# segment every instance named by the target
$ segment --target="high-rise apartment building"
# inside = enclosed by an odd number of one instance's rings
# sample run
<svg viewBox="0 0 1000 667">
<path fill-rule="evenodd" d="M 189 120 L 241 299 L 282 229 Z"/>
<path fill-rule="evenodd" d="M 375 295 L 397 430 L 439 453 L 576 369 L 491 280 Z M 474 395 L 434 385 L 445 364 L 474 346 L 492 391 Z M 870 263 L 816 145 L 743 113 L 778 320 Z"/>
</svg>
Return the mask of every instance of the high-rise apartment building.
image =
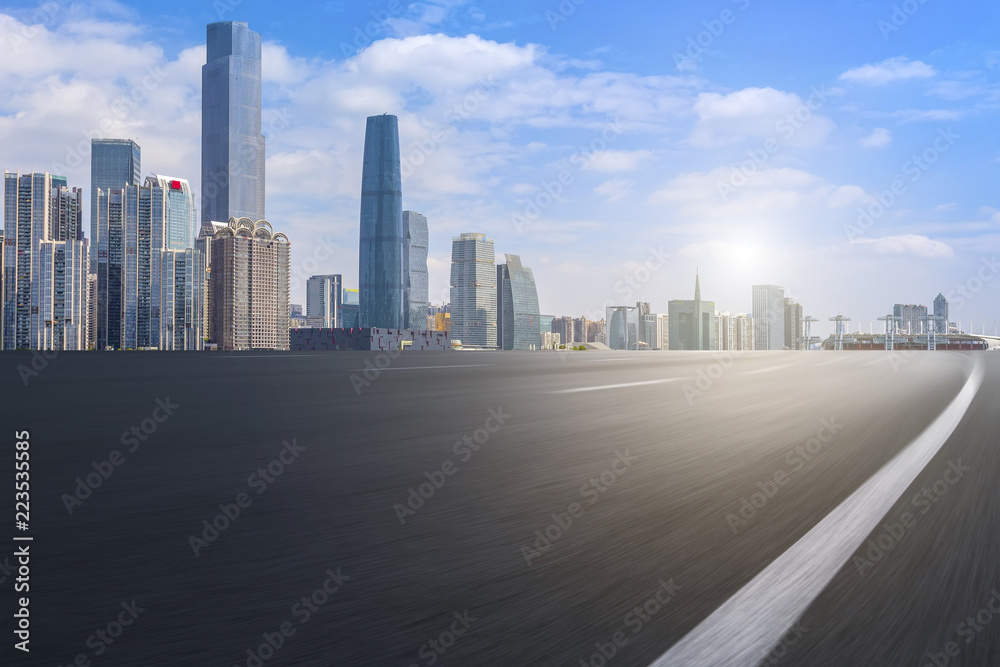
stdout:
<svg viewBox="0 0 1000 667">
<path fill-rule="evenodd" d="M 289 350 L 289 241 L 283 233 L 274 233 L 269 222 L 262 220 L 255 223 L 245 219 L 230 219 L 229 224 L 215 232 L 211 243 L 210 328 L 213 341 L 223 350 L 271 349 Z"/>
<path fill-rule="evenodd" d="M 772 285 L 753 285 L 752 290 L 752 298 L 753 318 L 755 325 L 755 344 L 757 350 L 781 350 L 785 345 L 785 299 L 783 287 Z"/>
<path fill-rule="evenodd" d="M 696 273 L 695 300 L 676 300 L 668 302 L 669 350 L 716 350 L 715 312 L 715 302 L 702 300 L 700 286 L 700 277 Z"/>
<path fill-rule="evenodd" d="M 88 300 L 87 275 L 89 267 L 88 246 L 81 233 L 81 194 L 78 188 L 67 188 L 65 178 L 43 173 L 4 172 L 4 213 L 2 338 L 4 349 L 86 350 Z"/>
<path fill-rule="evenodd" d="M 162 250 L 160 264 L 161 278 L 159 350 L 198 351 L 203 349 L 205 336 L 203 310 L 204 292 L 205 258 L 201 251 L 191 248 L 181 250 Z"/>
<path fill-rule="evenodd" d="M 166 202 L 166 220 L 164 234 L 164 248 L 170 250 L 183 250 L 193 247 L 196 225 L 196 211 L 189 182 L 184 179 L 154 174 L 146 179 L 146 186 L 156 185 L 162 189 Z"/>
<path fill-rule="evenodd" d="M 576 342 L 575 335 L 575 328 L 572 317 L 568 316 L 554 317 L 550 326 L 550 332 L 559 334 L 561 344 L 570 345 Z"/>
<path fill-rule="evenodd" d="M 91 209 L 89 242 L 91 250 L 90 264 L 92 273 L 96 273 L 98 257 L 96 251 L 99 244 L 97 205 L 97 190 L 102 189 L 106 191 L 120 189 L 128 185 L 141 185 L 141 149 L 135 141 L 128 139 L 91 139 L 91 196 L 90 201 Z"/>
<path fill-rule="evenodd" d="M 496 266 L 497 305 L 497 344 L 503 350 L 536 350 L 540 345 L 541 323 L 537 291 L 532 270 L 523 266 L 519 256 L 505 253 L 506 263 Z"/>
<path fill-rule="evenodd" d="M 405 300 L 404 249 L 402 214 L 401 174 L 397 116 L 385 114 L 367 118 L 363 163 L 361 197 L 359 275 L 361 326 L 397 329 L 405 328 L 407 317 Z"/>
<path fill-rule="evenodd" d="M 343 291 L 341 274 L 314 275 L 307 280 L 306 289 L 306 317 L 310 319 L 322 320 L 322 328 L 344 328 L 341 318 L 343 305 L 342 298 Z"/>
<path fill-rule="evenodd" d="M 906 334 L 921 334 L 928 331 L 928 324 L 926 319 L 928 314 L 928 308 L 922 305 L 906 304 L 895 304 L 893 308 L 893 314 L 897 319 L 896 321 L 897 331 Z"/>
<path fill-rule="evenodd" d="M 451 325 L 451 339 L 462 341 L 463 347 L 480 348 L 497 348 L 497 292 L 494 241 L 481 233 L 464 233 L 453 239 L 450 291 Z M 364 290 L 362 290 L 362 307 L 364 304 Z"/>
<path fill-rule="evenodd" d="M 937 333 L 942 334 L 947 334 L 949 330 L 949 304 L 947 298 L 941 293 L 934 299 L 933 306 L 933 313 L 936 319 L 935 324 L 937 328 Z"/>
<path fill-rule="evenodd" d="M 426 217 L 421 214 L 410 211 L 402 211 L 402 222 L 404 245 L 404 276 L 406 280 L 406 286 L 404 294 L 404 309 L 407 317 L 406 328 L 421 329 L 425 327 L 427 311 L 429 304 L 427 263 L 428 249 L 428 230 Z"/>
<path fill-rule="evenodd" d="M 801 304 L 797 303 L 793 298 L 786 297 L 784 301 L 784 347 L 790 350 L 800 350 L 805 349 L 805 344 L 802 340 L 803 333 L 802 326 L 803 312 Z"/>
<path fill-rule="evenodd" d="M 202 70 L 202 204 L 201 219 L 203 223 L 245 218 L 255 221 L 265 218 L 265 140 L 261 130 L 261 36 L 244 22 L 220 22 L 207 25 L 207 61 Z"/>
</svg>

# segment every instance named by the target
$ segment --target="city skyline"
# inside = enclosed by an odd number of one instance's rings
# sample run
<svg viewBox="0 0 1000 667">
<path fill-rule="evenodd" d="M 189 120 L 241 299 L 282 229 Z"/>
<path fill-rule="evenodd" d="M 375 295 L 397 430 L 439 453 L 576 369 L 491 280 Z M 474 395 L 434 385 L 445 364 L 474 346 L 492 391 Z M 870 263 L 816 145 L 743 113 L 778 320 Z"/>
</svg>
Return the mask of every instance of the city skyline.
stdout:
<svg viewBox="0 0 1000 667">
<path fill-rule="evenodd" d="M 194 179 L 200 171 L 200 94 L 206 24 L 232 20 L 247 21 L 262 34 L 262 133 L 275 169 L 268 188 L 272 214 L 297 240 L 293 271 L 323 249 L 321 272 L 353 275 L 357 268 L 356 211 L 364 116 L 388 111 L 398 115 L 408 205 L 435 221 L 428 248 L 429 302 L 446 302 L 451 237 L 472 228 L 486 230 L 500 247 L 529 257 L 539 279 L 541 310 L 594 315 L 608 302 L 646 300 L 658 310 L 685 292 L 691 271 L 700 264 L 721 309 L 751 311 L 746 285 L 768 282 L 784 285 L 818 322 L 818 335 L 832 332 L 826 317 L 842 311 L 865 323 L 885 314 L 886 304 L 918 302 L 941 291 L 953 304 L 952 321 L 996 320 L 996 204 L 987 185 L 993 147 L 981 98 L 993 88 L 994 71 L 987 51 L 934 50 L 938 43 L 955 44 L 954 31 L 930 37 L 918 30 L 901 30 L 882 41 L 874 8 L 828 17 L 823 8 L 734 8 L 737 21 L 692 58 L 686 47 L 715 17 L 696 7 L 671 8 L 670 28 L 659 41 L 662 57 L 625 63 L 625 53 L 649 53 L 648 36 L 626 45 L 609 32 L 606 49 L 587 54 L 565 36 L 563 18 L 583 26 L 599 21 L 608 9 L 589 7 L 553 21 L 535 8 L 533 22 L 512 16 L 504 29 L 445 8 L 439 18 L 412 16 L 402 9 L 356 45 L 356 28 L 373 19 L 359 7 L 331 8 L 324 43 L 302 15 L 277 25 L 263 5 L 247 4 L 157 32 L 155 17 L 139 9 L 123 18 L 97 6 L 87 18 L 102 26 L 123 21 L 136 28 L 116 41 L 131 63 L 127 70 L 103 58 L 98 66 L 85 57 L 86 38 L 72 31 L 80 9 L 66 10 L 33 24 L 26 9 L 0 14 L 10 35 L 26 34 L 4 79 L 17 92 L 6 111 L 29 113 L 7 130 L 10 167 L 66 175 L 72 185 L 85 185 L 90 138 L 133 137 L 157 172 Z M 856 45 L 835 64 L 765 62 L 767 70 L 750 75 L 739 68 L 749 29 L 763 30 L 775 12 L 792 21 L 798 12 L 820 13 L 832 24 L 868 25 L 876 40 Z M 63 72 L 71 91 L 89 91 L 93 100 L 67 125 L 34 92 L 43 72 Z M 610 102 L 598 112 L 583 104 L 604 85 L 622 86 L 631 95 L 651 94 L 666 111 L 658 121 L 647 109 Z M 654 250 L 671 258 L 622 300 L 619 290 Z M 776 123 L 797 110 L 807 119 L 787 139 Z M 544 92 L 574 89 L 580 101 L 555 106 Z M 514 101 L 516 93 L 547 81 L 534 105 Z M 773 137 L 779 145 L 762 166 L 752 160 Z M 919 17 L 952 25 L 939 8 L 923 8 Z M 353 107 L 338 90 L 370 90 Z M 304 282 L 293 283 L 293 300 L 303 300 Z M 543 55 L 573 63 L 558 71 Z M 727 108 L 735 115 L 728 127 L 718 123 Z M 809 52 L 806 28 L 794 37 Z M 901 180 L 905 195 L 891 194 L 894 180 Z M 966 70 L 978 88 L 955 77 Z M 496 161 L 491 185 L 484 168 Z M 804 237 L 802 219 L 816 234 Z M 413 81 L 412 93 L 398 82 Z"/>
</svg>

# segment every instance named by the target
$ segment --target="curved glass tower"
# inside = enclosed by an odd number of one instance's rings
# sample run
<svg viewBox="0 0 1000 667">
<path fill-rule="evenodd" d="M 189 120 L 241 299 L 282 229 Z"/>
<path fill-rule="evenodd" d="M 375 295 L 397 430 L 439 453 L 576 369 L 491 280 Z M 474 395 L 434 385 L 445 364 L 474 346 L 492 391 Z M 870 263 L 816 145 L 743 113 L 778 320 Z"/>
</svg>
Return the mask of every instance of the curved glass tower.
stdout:
<svg viewBox="0 0 1000 667">
<path fill-rule="evenodd" d="M 406 326 L 405 300 L 404 249 L 400 160 L 397 116 L 385 114 L 368 117 L 365 136 L 361 199 L 359 277 L 361 326 L 400 329 Z"/>
<path fill-rule="evenodd" d="M 540 347 L 541 322 L 537 292 L 532 270 L 523 266 L 518 255 L 505 254 L 506 263 L 497 266 L 497 301 L 498 343 L 501 348 L 507 350 L 530 350 Z"/>
<path fill-rule="evenodd" d="M 261 131 L 261 36 L 244 22 L 220 22 L 207 25 L 207 61 L 202 70 L 202 222 L 220 221 L 226 223 L 231 217 L 258 220 L 264 219 L 265 185 L 265 141 Z"/>
</svg>

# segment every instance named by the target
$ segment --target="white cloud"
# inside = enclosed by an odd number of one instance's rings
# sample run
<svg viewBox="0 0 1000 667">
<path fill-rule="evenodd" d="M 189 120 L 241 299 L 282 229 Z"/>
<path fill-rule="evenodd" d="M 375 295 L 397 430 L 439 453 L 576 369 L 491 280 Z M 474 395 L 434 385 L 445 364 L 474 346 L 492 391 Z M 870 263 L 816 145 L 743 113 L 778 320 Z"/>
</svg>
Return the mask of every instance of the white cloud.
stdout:
<svg viewBox="0 0 1000 667">
<path fill-rule="evenodd" d="M 748 139 L 762 141 L 772 137 L 778 144 L 802 147 L 819 145 L 834 127 L 834 123 L 828 118 L 817 113 L 797 94 L 777 90 L 773 88 L 757 88 L 751 87 L 725 95 L 717 93 L 700 93 L 692 108 L 699 117 L 689 142 L 697 148 L 710 148 L 740 143 Z M 813 99 L 814 107 L 820 100 Z"/>
<path fill-rule="evenodd" d="M 621 200 L 630 194 L 634 186 L 634 182 L 626 179 L 617 178 L 604 182 L 595 189 L 596 193 L 605 197 L 612 202 Z"/>
<path fill-rule="evenodd" d="M 615 172 L 632 171 L 638 169 L 652 157 L 652 151 L 646 150 L 606 150 L 594 152 L 590 157 L 585 169 L 601 172 Z"/>
<path fill-rule="evenodd" d="M 910 255 L 925 258 L 951 258 L 954 254 L 953 249 L 947 244 L 941 241 L 933 240 L 926 236 L 913 234 L 905 234 L 871 239 L 865 238 L 854 239 L 850 242 L 852 246 L 870 250 L 881 255 Z"/>
<path fill-rule="evenodd" d="M 873 86 L 879 86 L 895 81 L 901 80 L 930 78 L 936 75 L 936 70 L 922 61 L 911 61 L 905 57 L 902 56 L 888 59 L 876 64 L 869 64 L 848 70 L 840 75 L 841 80 Z"/>
<path fill-rule="evenodd" d="M 885 128 L 875 128 L 870 135 L 863 138 L 860 142 L 861 145 L 865 147 L 875 147 L 875 148 L 888 146 L 892 140 L 892 132 Z"/>
</svg>

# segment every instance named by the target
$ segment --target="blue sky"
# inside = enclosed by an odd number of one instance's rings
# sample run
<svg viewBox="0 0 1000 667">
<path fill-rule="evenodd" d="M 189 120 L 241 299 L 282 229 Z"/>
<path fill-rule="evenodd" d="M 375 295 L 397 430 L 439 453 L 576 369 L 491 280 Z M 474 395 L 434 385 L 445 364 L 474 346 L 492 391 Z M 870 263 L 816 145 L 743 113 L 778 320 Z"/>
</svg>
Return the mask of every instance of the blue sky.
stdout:
<svg viewBox="0 0 1000 667">
<path fill-rule="evenodd" d="M 242 19 L 263 35 L 268 219 L 293 240 L 293 302 L 303 301 L 304 278 L 314 273 L 343 272 L 347 286 L 356 286 L 360 171 L 365 116 L 385 112 L 399 115 L 404 165 L 404 207 L 429 216 L 431 301 L 446 301 L 451 237 L 478 230 L 496 239 L 496 253 L 517 253 L 535 272 L 543 312 L 596 317 L 607 303 L 647 301 L 664 313 L 669 299 L 690 298 L 696 267 L 701 273 L 703 295 L 731 313 L 749 311 L 752 283 L 781 284 L 820 320 L 842 312 L 867 326 L 896 302 L 929 304 L 940 291 L 953 298 L 952 320 L 990 322 L 997 318 L 1000 274 L 992 259 L 1000 249 L 1000 145 L 993 130 L 1000 110 L 1000 48 L 994 38 L 1000 7 L 988 2 L 802 2 L 747 0 L 696 3 L 518 2 L 362 2 L 274 3 L 222 0 L 159 5 L 94 2 L 7 3 L 0 11 L 0 163 L 5 169 L 64 171 L 72 184 L 87 187 L 89 156 L 79 144 L 103 125 L 107 136 L 136 137 L 143 149 L 143 171 L 186 177 L 199 190 L 200 75 L 206 22 Z"/>
</svg>

